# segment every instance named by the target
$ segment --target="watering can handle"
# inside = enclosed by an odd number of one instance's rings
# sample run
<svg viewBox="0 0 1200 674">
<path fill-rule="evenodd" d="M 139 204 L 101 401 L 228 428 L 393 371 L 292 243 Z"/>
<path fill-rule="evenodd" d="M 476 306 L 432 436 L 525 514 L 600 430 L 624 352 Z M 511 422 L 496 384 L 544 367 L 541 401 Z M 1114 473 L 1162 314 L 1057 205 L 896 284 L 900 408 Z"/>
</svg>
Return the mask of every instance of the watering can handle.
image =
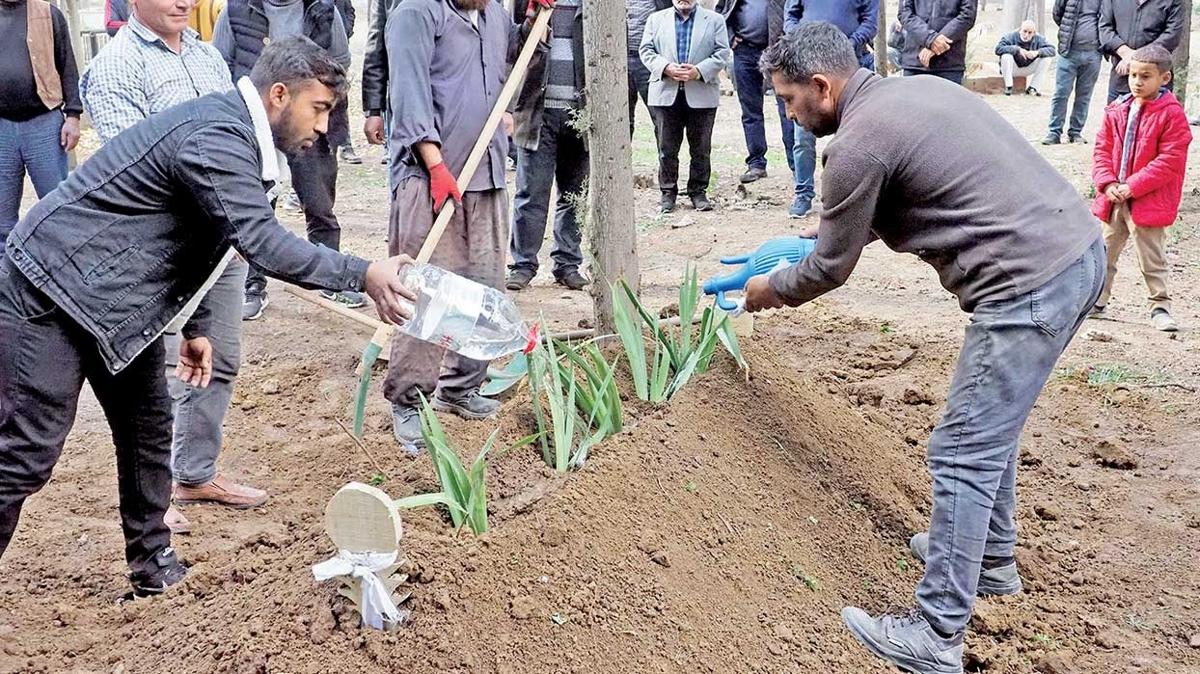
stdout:
<svg viewBox="0 0 1200 674">
<path fill-rule="evenodd" d="M 730 265 L 746 264 L 750 259 L 750 255 L 740 255 L 742 256 L 723 257 L 719 260 L 721 264 Z"/>
</svg>

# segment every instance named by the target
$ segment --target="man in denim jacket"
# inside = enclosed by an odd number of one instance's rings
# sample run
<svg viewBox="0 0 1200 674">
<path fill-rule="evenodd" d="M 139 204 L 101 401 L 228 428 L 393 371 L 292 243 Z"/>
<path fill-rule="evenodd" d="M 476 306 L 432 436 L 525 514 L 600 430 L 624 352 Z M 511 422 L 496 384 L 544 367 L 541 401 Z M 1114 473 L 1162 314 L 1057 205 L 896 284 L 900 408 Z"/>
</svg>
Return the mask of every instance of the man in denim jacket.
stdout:
<svg viewBox="0 0 1200 674">
<path fill-rule="evenodd" d="M 88 380 L 108 419 L 116 448 L 120 508 L 133 589 L 140 596 L 162 593 L 186 574 L 170 546 L 170 533 L 163 521 L 171 492 L 171 401 L 163 373 L 165 354 L 161 336 L 170 323 L 187 316 L 178 369 L 179 378 L 193 385 L 206 386 L 212 374 L 212 347 L 206 337 L 210 318 L 199 303 L 232 248 L 276 277 L 307 287 L 368 292 L 385 321 L 398 321 L 408 315 L 400 300 L 414 297 L 398 280 L 401 257 L 374 263 L 311 244 L 289 233 L 276 221 L 263 185 L 278 178 L 278 149 L 303 150 L 326 130 L 329 113 L 346 91 L 345 70 L 309 39 L 295 38 L 270 44 L 238 90 L 201 97 L 147 119 L 115 138 L 30 211 L 8 237 L 6 255 L 0 259 L 0 555 L 11 541 L 24 500 L 46 484 L 72 426 L 82 382 Z"/>
</svg>

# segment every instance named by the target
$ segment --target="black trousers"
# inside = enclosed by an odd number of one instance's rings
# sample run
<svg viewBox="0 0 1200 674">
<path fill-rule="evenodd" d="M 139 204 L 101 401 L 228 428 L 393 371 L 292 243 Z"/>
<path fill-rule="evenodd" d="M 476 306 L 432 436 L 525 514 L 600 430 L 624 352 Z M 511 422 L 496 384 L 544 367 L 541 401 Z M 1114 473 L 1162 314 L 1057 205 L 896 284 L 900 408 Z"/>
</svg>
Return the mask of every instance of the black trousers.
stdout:
<svg viewBox="0 0 1200 674">
<path fill-rule="evenodd" d="M 678 195 L 679 155 L 683 140 L 687 139 L 690 156 L 690 169 L 686 193 L 690 196 L 705 195 L 711 176 L 711 158 L 712 136 L 717 109 L 693 109 L 688 106 L 683 90 L 678 93 L 674 106 L 669 107 L 651 106 L 650 110 L 655 126 L 658 143 L 659 165 L 659 187 L 663 193 L 673 196 Z"/>
<path fill-rule="evenodd" d="M 172 481 L 171 473 L 172 407 L 164 372 L 165 362 L 162 340 L 157 340 L 117 375 L 108 373 L 92 337 L 62 313 L 50 299 L 33 287 L 5 256 L 0 256 L 0 556 L 11 542 L 25 498 L 40 490 L 50 477 L 75 418 L 79 395 L 85 379 L 89 382 L 107 418 L 115 444 L 119 499 L 127 562 L 135 574 L 157 571 L 154 555 L 170 545 L 170 531 L 162 521 L 170 500 Z"/>
<path fill-rule="evenodd" d="M 636 106 L 639 96 L 644 104 L 648 105 L 648 93 L 650 73 L 637 54 L 630 54 L 628 58 L 628 93 L 629 99 L 628 106 L 629 112 L 630 134 L 632 138 L 635 127 L 636 113 Z"/>
<path fill-rule="evenodd" d="M 304 210 L 308 240 L 312 243 L 324 245 L 334 250 L 340 250 L 340 224 L 334 212 L 338 171 L 336 148 L 331 147 L 326 137 L 321 135 L 311 149 L 299 153 L 287 155 L 293 188 Z M 251 264 L 246 283 L 247 287 L 255 286 L 262 287 L 265 283 L 265 277 L 260 269 Z"/>
</svg>

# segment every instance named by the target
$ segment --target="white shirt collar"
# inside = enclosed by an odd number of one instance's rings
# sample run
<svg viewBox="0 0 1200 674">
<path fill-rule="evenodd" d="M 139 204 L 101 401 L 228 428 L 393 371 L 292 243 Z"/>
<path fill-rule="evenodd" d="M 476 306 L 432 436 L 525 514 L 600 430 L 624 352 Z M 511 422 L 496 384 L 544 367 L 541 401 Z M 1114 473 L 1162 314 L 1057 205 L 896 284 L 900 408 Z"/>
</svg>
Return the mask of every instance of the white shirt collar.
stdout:
<svg viewBox="0 0 1200 674">
<path fill-rule="evenodd" d="M 242 77 L 237 83 L 237 87 L 249 111 L 253 125 L 262 163 L 262 177 L 264 181 L 276 182 L 281 179 L 286 160 L 274 145 L 273 135 L 267 115 L 259 93 L 248 77 Z"/>
</svg>

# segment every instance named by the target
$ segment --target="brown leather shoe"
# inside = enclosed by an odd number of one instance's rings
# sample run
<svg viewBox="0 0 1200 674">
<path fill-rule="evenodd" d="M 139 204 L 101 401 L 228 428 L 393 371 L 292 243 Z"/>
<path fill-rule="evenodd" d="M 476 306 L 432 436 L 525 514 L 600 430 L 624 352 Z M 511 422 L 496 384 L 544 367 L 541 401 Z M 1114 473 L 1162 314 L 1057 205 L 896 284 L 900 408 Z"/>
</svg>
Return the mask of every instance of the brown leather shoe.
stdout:
<svg viewBox="0 0 1200 674">
<path fill-rule="evenodd" d="M 168 527 L 173 535 L 187 534 L 191 533 L 191 527 L 190 523 L 180 510 L 171 505 L 164 516 L 164 522 Z"/>
<path fill-rule="evenodd" d="M 262 490 L 235 483 L 221 475 L 217 475 L 212 481 L 202 485 L 194 486 L 178 485 L 175 490 L 175 502 L 182 505 L 200 503 L 214 503 L 237 509 L 246 509 L 262 506 L 268 499 L 268 493 Z"/>
</svg>

